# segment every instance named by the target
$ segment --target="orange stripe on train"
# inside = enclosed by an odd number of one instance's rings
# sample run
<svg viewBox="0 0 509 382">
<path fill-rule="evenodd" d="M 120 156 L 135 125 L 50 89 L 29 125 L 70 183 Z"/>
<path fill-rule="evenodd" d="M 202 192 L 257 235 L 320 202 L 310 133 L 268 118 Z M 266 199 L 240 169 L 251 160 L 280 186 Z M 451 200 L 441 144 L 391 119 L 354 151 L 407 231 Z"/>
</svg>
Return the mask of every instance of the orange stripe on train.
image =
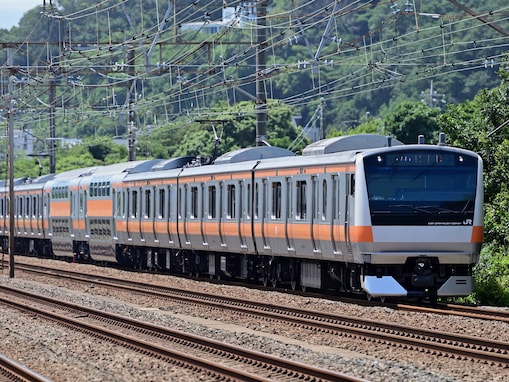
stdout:
<svg viewBox="0 0 509 382">
<path fill-rule="evenodd" d="M 484 238 L 484 230 L 483 226 L 474 226 L 472 229 L 472 231 L 471 242 L 476 243 L 482 243 Z"/>
<path fill-rule="evenodd" d="M 350 238 L 351 242 L 361 243 L 362 242 L 373 242 L 373 236 L 372 227 L 370 226 L 351 226 L 350 229 Z"/>
</svg>

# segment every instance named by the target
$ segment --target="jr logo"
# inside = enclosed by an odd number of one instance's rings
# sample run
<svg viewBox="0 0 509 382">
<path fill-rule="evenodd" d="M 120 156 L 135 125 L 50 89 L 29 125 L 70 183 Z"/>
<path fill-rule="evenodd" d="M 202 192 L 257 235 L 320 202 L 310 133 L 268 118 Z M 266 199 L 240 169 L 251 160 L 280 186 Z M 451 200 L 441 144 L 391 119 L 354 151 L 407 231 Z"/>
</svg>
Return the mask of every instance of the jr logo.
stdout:
<svg viewBox="0 0 509 382">
<path fill-rule="evenodd" d="M 472 225 L 473 223 L 472 219 L 467 219 L 463 221 L 463 225 Z"/>
</svg>

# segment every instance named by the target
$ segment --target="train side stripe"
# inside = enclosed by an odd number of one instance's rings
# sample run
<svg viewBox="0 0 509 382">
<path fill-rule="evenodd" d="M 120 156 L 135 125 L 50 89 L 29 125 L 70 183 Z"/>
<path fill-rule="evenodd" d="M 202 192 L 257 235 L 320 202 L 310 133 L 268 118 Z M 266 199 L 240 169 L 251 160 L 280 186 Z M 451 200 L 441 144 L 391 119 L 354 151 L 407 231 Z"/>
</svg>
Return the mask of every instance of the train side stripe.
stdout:
<svg viewBox="0 0 509 382">
<path fill-rule="evenodd" d="M 373 234 L 372 227 L 370 226 L 351 226 L 350 229 L 350 238 L 351 242 L 359 243 L 368 242 L 373 242 Z"/>
<path fill-rule="evenodd" d="M 472 233 L 471 242 L 476 243 L 482 243 L 484 238 L 484 230 L 483 226 L 474 226 L 472 230 Z"/>
</svg>

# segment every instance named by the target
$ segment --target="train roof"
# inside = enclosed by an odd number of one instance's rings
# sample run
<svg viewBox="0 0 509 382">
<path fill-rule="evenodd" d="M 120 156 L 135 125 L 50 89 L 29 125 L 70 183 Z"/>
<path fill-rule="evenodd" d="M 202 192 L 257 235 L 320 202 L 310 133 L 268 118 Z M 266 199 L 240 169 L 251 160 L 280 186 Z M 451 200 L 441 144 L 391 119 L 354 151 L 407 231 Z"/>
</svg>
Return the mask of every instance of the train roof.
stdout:
<svg viewBox="0 0 509 382">
<path fill-rule="evenodd" d="M 328 154 L 349 151 L 354 151 L 385 147 L 403 145 L 403 143 L 391 137 L 386 137 L 374 134 L 358 134 L 356 135 L 352 135 L 329 138 L 312 143 L 305 148 L 302 153 L 303 156 L 318 155 Z"/>
<path fill-rule="evenodd" d="M 267 146 L 261 146 L 257 147 L 245 148 L 232 151 L 224 154 L 217 158 L 214 162 L 214 164 L 225 164 L 242 162 L 247 161 L 259 160 L 273 158 L 278 158 L 292 156 L 296 156 L 293 152 L 279 147 Z"/>
</svg>

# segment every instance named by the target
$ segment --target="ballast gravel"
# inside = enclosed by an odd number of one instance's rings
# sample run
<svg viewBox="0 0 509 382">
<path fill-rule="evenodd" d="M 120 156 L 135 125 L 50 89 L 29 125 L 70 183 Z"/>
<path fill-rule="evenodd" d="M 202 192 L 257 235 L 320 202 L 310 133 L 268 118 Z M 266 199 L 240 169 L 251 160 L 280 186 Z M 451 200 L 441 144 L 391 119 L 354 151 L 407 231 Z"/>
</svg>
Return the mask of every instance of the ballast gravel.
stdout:
<svg viewBox="0 0 509 382">
<path fill-rule="evenodd" d="M 33 275 L 19 271 L 10 279 L 8 269 L 3 269 L 0 275 L 0 284 L 29 291 L 172 328 L 209 337 L 218 340 L 335 371 L 371 381 L 506 381 L 509 370 L 498 366 L 437 356 L 348 337 L 312 332 L 299 328 L 241 317 L 227 311 L 179 304 L 129 293 L 104 288 L 97 285 L 71 282 L 62 279 Z M 26 315 L 7 307 L 0 306 L 0 353 L 19 362 L 54 381 L 211 381 L 211 377 L 164 362 L 58 326 L 41 318 Z M 509 324 L 450 316 L 397 311 L 384 307 L 368 307 L 323 299 L 296 296 L 278 292 L 268 292 L 249 288 L 200 282 L 172 276 L 120 271 L 115 269 L 32 258 L 15 258 L 20 263 L 29 263 L 91 274 L 98 274 L 190 290 L 204 291 L 216 294 L 265 302 L 270 304 L 290 306 L 389 322 L 395 322 L 416 327 L 478 336 L 508 342 L 509 338 Z"/>
</svg>

